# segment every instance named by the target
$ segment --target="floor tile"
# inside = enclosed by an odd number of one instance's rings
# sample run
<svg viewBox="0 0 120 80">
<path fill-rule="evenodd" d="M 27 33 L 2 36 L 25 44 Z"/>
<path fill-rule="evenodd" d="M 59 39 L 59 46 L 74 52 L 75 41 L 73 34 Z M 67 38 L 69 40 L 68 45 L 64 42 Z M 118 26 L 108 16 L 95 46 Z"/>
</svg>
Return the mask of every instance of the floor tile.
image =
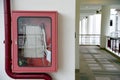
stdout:
<svg viewBox="0 0 120 80">
<path fill-rule="evenodd" d="M 103 64 L 104 67 L 114 67 L 114 65 L 110 64 Z"/>
<path fill-rule="evenodd" d="M 80 80 L 120 80 L 120 75 L 119 77 L 120 70 L 118 66 L 120 65 L 118 60 L 114 57 L 111 57 L 111 55 L 109 55 L 109 53 L 103 50 L 96 46 L 97 47 L 93 46 L 95 47 L 91 46 L 89 46 L 85 47 L 87 46 L 83 46 L 81 47 L 85 49 L 81 49 L 80 52 L 84 52 L 84 51 L 87 53 L 81 53 L 82 56 L 80 56 L 81 60 L 80 62 L 84 64 L 79 66 L 82 67 L 80 71 L 82 72 L 80 73 L 84 73 L 87 75 L 83 75 L 79 74 L 80 76 L 79 75 Z"/>
<path fill-rule="evenodd" d="M 99 61 L 100 63 L 109 64 L 112 62 L 106 61 Z"/>
<path fill-rule="evenodd" d="M 91 70 L 102 70 L 102 68 L 100 67 L 90 67 Z"/>
<path fill-rule="evenodd" d="M 99 55 L 92 55 L 96 58 L 103 58 L 103 56 Z"/>
<path fill-rule="evenodd" d="M 96 59 L 101 63 L 111 63 L 106 59 Z"/>
<path fill-rule="evenodd" d="M 120 78 L 117 77 L 113 80 L 120 80 Z"/>
<path fill-rule="evenodd" d="M 104 69 L 107 69 L 105 70 L 112 71 L 117 71 L 118 69 L 114 67 L 109 67 Z"/>
<path fill-rule="evenodd" d="M 95 77 L 96 80 L 112 80 L 108 77 Z"/>
<path fill-rule="evenodd" d="M 88 66 L 93 66 L 91 67 L 95 66 L 99 66 L 99 64 L 88 64 Z"/>
<path fill-rule="evenodd" d="M 99 61 L 108 61 L 108 60 L 104 58 L 102 59 L 96 59 Z"/>
<path fill-rule="evenodd" d="M 91 58 L 87 59 L 87 58 L 84 59 L 87 61 L 95 61 L 95 59 Z"/>
<path fill-rule="evenodd" d="M 84 54 L 84 56 L 83 54 L 84 58 L 94 58 L 92 56 L 88 54 Z"/>
<path fill-rule="evenodd" d="M 96 61 L 90 60 L 85 62 L 89 63 L 98 63 Z"/>
</svg>

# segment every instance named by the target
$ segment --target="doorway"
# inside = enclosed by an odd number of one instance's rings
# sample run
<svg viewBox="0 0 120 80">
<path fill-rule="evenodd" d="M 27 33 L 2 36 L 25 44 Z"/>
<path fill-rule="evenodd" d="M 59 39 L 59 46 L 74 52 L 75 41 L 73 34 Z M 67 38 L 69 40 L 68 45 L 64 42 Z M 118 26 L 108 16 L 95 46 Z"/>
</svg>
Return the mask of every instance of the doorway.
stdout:
<svg viewBox="0 0 120 80">
<path fill-rule="evenodd" d="M 96 35 L 95 36 L 94 34 L 94 39 L 91 39 L 90 35 L 91 37 L 91 35 L 88 34 L 86 35 L 81 34 L 82 32 L 83 31 L 83 33 L 85 33 L 85 26 L 89 27 L 88 26 L 90 25 L 86 24 L 88 22 L 86 21 L 90 19 L 87 18 L 91 16 L 92 15 L 94 15 L 90 12 L 92 11 L 86 11 L 87 15 L 87 17 L 84 13 L 82 17 L 81 16 L 82 12 L 81 9 L 84 5 L 84 7 L 85 9 L 88 8 L 89 10 L 90 6 L 94 6 L 94 8 L 98 7 L 99 5 L 100 8 L 94 11 L 94 14 L 101 14 L 102 13 L 98 13 L 101 11 L 101 7 L 104 5 L 105 6 L 110 6 L 110 9 L 119 9 L 120 8 L 119 3 L 120 5 L 120 1 L 116 0 L 116 1 L 109 0 L 109 1 L 104 0 L 106 1 L 100 0 L 102 1 L 92 0 L 93 1 L 87 0 L 83 0 L 85 1 L 81 0 L 80 5 L 80 20 L 83 20 L 83 19 L 82 19 L 84 15 L 84 18 L 83 24 L 81 24 L 81 21 L 80 24 L 81 25 L 84 25 L 84 28 L 82 31 L 81 27 L 79 27 L 80 29 L 78 35 L 79 33 L 79 45 L 82 45 L 86 43 L 88 44 L 86 45 L 100 45 L 100 43 L 96 44 L 92 44 L 95 43 L 95 40 L 97 41 L 99 41 L 95 39 L 97 37 L 95 37 Z M 103 80 L 101 79 L 106 80 L 116 80 L 114 79 L 119 80 L 120 78 L 119 77 L 117 78 L 113 77 L 107 78 L 105 77 L 101 78 L 101 76 L 97 76 L 97 79 L 95 76 L 94 79 L 90 79 L 93 80 Z M 79 63 L 82 63 L 80 62 L 81 60 L 81 54 L 83 49 L 84 51 L 83 52 L 86 51 L 88 50 L 88 53 L 90 53 L 89 51 L 89 48 L 81 49 L 83 48 L 79 47 L 79 53 L 78 53 L 80 56 Z M 85 76 L 81 76 L 83 77 L 79 79 L 82 80 L 90 80 L 89 78 L 85 78 Z M 98 54 L 94 54 L 96 55 L 92 55 L 92 57 L 100 57 L 100 55 Z M 93 46 L 90 48 L 91 50 L 91 48 L 94 49 L 94 47 L 95 47 L 97 46 Z M 114 24 L 110 22 L 109 24 L 110 24 L 109 28 L 110 26 L 111 28 L 111 24 Z M 83 70 L 81 67 L 82 64 L 80 64 L 80 70 L 82 69 Z M 90 33 L 89 30 L 86 30 L 86 32 Z M 101 33 L 100 32 L 99 37 L 100 40 L 101 36 L 100 38 Z M 93 49 L 93 52 L 90 52 L 92 53 L 94 53 L 94 51 Z M 84 75 L 84 73 L 80 74 L 83 75 Z M 82 58 L 85 57 L 84 55 Z M 85 13 L 85 10 L 83 12 Z M 87 7 L 85 7 L 86 6 L 87 4 Z M 92 41 L 93 43 L 90 42 Z M 96 60 L 98 61 L 97 58 Z M 96 65 L 91 65 L 94 66 Z M 87 27 L 86 29 L 88 29 Z M 85 46 L 81 46 L 83 47 Z M 88 64 L 87 65 L 88 67 Z"/>
</svg>

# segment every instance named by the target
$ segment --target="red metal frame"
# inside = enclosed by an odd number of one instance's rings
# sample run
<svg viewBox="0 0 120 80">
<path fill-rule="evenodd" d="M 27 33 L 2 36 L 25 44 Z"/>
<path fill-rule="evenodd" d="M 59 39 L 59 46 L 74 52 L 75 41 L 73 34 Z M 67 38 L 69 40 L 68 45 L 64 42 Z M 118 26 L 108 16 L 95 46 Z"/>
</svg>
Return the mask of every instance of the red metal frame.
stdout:
<svg viewBox="0 0 120 80">
<path fill-rule="evenodd" d="M 13 46 L 12 51 L 13 59 L 12 57 L 13 70 L 11 71 L 19 73 L 25 72 L 29 72 L 29 73 L 33 72 L 37 73 L 42 72 L 55 72 L 57 69 L 57 12 L 55 11 L 13 11 L 12 16 L 12 48 Z M 18 33 L 17 29 L 16 25 L 17 27 L 17 21 L 19 17 L 34 17 L 32 18 L 36 17 L 40 17 L 44 18 L 42 17 L 47 17 L 51 18 L 51 26 L 52 24 L 51 28 L 52 30 L 50 31 L 52 32 L 47 35 L 51 34 L 51 36 L 52 42 L 51 40 L 52 46 L 52 62 L 51 66 L 47 67 L 48 66 L 42 67 L 22 67 L 18 66 L 18 53 L 17 55 L 18 51 L 18 45 L 14 42 L 19 40 L 17 40 L 18 36 L 17 33 Z M 36 21 L 38 22 L 36 23 L 42 23 L 40 22 Z M 44 23 L 46 22 L 41 22 Z"/>
<path fill-rule="evenodd" d="M 12 64 L 11 61 L 12 63 L 11 56 L 11 41 L 12 43 L 11 38 L 11 13 L 10 4 L 10 0 L 4 0 L 4 13 L 5 17 L 4 15 L 5 21 L 5 69 L 7 74 L 11 77 L 17 79 L 39 79 L 52 80 L 52 77 L 49 75 L 45 73 L 13 73 L 11 69 Z"/>
</svg>

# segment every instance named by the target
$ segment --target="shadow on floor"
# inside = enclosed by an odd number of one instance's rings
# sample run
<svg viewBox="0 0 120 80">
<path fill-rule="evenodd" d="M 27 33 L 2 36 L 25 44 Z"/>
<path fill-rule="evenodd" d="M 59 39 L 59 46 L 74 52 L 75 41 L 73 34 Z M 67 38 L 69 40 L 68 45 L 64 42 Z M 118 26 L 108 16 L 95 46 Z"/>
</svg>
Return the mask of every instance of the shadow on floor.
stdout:
<svg viewBox="0 0 120 80">
<path fill-rule="evenodd" d="M 78 71 L 76 71 L 76 80 L 120 80 L 120 61 L 118 61 L 118 59 L 114 57 L 106 51 L 102 49 L 101 49 L 97 46 L 80 46 L 80 53 L 79 51 L 80 55 L 80 70 Z"/>
</svg>

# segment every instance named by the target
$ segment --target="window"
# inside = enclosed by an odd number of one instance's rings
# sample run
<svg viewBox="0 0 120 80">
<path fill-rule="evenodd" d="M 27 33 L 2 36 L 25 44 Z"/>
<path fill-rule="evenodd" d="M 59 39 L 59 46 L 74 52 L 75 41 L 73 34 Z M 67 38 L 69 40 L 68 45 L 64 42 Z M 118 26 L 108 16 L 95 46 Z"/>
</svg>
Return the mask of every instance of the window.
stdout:
<svg viewBox="0 0 120 80">
<path fill-rule="evenodd" d="M 99 45 L 100 43 L 100 36 L 101 22 L 101 14 L 94 14 L 96 15 L 91 15 L 87 17 L 86 17 L 80 21 L 80 28 L 79 33 L 80 31 L 79 44 L 82 45 Z"/>
</svg>

